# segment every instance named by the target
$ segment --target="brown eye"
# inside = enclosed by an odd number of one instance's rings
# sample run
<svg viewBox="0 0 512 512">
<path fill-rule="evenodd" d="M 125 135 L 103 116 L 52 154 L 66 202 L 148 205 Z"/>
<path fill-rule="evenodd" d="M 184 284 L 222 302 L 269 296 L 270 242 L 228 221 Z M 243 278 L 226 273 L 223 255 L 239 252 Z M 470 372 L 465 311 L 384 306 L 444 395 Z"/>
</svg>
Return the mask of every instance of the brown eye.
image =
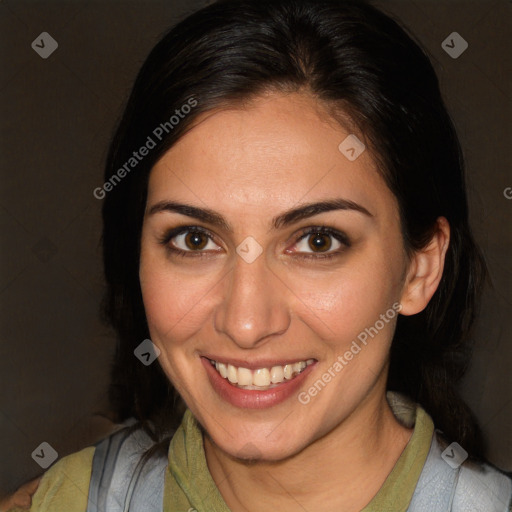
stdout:
<svg viewBox="0 0 512 512">
<path fill-rule="evenodd" d="M 194 253 L 194 256 L 201 255 L 207 252 L 219 252 L 220 248 L 213 240 L 212 235 L 199 229 L 184 227 L 180 227 L 172 230 L 165 235 L 160 241 L 161 244 L 165 246 L 170 250 L 175 252 Z"/>
<path fill-rule="evenodd" d="M 328 251 L 332 245 L 331 236 L 326 234 L 320 233 L 316 233 L 308 236 L 308 246 L 315 252 L 321 252 Z"/>
<path fill-rule="evenodd" d="M 192 231 L 187 233 L 184 239 L 186 246 L 191 250 L 200 250 L 204 248 L 207 244 L 209 240 L 207 236 L 201 233 Z"/>
<path fill-rule="evenodd" d="M 304 230 L 294 246 L 292 251 L 289 251 L 299 258 L 316 258 L 316 259 L 340 256 L 347 249 L 351 246 L 350 240 L 346 234 L 337 230 L 323 226 L 311 227 Z"/>
</svg>

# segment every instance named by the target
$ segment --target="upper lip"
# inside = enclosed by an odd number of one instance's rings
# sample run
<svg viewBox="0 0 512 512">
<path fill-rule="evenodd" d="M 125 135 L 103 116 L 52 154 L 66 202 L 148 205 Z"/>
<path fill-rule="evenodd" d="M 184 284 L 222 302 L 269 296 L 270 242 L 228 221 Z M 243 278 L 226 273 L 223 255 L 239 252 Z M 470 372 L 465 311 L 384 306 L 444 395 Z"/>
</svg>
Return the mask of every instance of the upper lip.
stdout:
<svg viewBox="0 0 512 512">
<path fill-rule="evenodd" d="M 241 367 L 253 370 L 261 368 L 271 368 L 274 366 L 282 366 L 312 359 L 316 362 L 316 359 L 310 357 L 287 359 L 267 359 L 253 360 L 249 361 L 245 360 L 211 355 L 202 355 L 202 357 L 227 365 L 230 364 L 237 367 Z"/>
</svg>

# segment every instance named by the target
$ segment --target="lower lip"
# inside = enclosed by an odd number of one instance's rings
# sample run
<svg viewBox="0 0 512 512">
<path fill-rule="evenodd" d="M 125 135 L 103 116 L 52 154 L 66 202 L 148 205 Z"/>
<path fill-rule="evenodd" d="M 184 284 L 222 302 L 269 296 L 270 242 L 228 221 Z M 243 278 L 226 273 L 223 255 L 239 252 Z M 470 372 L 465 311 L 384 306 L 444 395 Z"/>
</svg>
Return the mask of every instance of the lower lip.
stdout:
<svg viewBox="0 0 512 512">
<path fill-rule="evenodd" d="M 201 356 L 201 360 L 214 390 L 225 400 L 235 407 L 249 409 L 262 409 L 271 407 L 281 403 L 296 393 L 307 376 L 312 370 L 316 363 L 307 366 L 299 375 L 292 379 L 267 390 L 248 390 L 240 388 L 230 384 L 228 380 L 222 377 L 208 359 Z"/>
</svg>

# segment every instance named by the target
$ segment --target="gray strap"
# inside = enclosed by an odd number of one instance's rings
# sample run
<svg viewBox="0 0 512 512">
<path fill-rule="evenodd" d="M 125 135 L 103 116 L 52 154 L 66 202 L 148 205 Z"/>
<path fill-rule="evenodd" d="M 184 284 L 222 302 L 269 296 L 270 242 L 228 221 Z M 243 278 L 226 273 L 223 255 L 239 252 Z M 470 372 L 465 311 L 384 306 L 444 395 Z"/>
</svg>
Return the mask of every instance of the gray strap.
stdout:
<svg viewBox="0 0 512 512">
<path fill-rule="evenodd" d="M 447 464 L 441 457 L 442 450 L 434 432 L 429 453 L 416 487 L 407 512 L 508 512 L 512 497 L 512 479 L 487 464 L 483 464 L 480 470 L 464 464 L 454 469 Z"/>
<path fill-rule="evenodd" d="M 161 512 L 163 508 L 163 499 L 165 470 L 167 466 L 167 457 L 154 455 L 146 464 L 142 463 L 142 455 L 154 442 L 141 428 L 127 435 L 126 429 L 122 429 L 96 444 L 93 460 L 89 491 L 87 512 L 133 512 L 142 510 L 150 512 Z"/>
<path fill-rule="evenodd" d="M 414 492 L 412 499 L 407 512 L 451 512 L 454 495 L 459 475 L 459 468 L 455 469 L 451 468 L 441 457 L 442 452 L 438 442 L 436 434 L 433 434 L 430 450 Z"/>
<path fill-rule="evenodd" d="M 89 489 L 88 505 L 87 512 L 107 512 L 106 501 L 107 493 L 110 486 L 119 452 L 128 434 L 124 431 L 113 434 L 96 444 L 93 460 L 91 478 Z"/>
<path fill-rule="evenodd" d="M 453 503 L 453 512 L 463 512 L 467 511 L 476 512 L 506 512 L 510 511 L 512 490 L 512 480 L 504 474 L 488 465 L 484 465 L 480 470 L 468 468 L 462 465 L 459 480 Z"/>
<path fill-rule="evenodd" d="M 134 473 L 127 491 L 124 505 L 123 512 L 163 512 L 163 501 L 165 478 L 165 472 L 167 468 L 167 456 L 155 456 L 146 464 L 139 463 Z"/>
</svg>

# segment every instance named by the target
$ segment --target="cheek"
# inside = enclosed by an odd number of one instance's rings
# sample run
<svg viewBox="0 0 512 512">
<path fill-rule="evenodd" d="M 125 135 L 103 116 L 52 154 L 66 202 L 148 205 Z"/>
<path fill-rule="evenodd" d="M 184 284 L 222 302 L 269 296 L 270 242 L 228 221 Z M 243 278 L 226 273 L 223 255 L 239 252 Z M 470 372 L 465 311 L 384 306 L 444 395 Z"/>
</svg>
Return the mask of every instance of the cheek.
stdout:
<svg viewBox="0 0 512 512">
<path fill-rule="evenodd" d="M 214 293 L 216 284 L 219 280 L 212 276 L 183 274 L 175 270 L 170 263 L 159 257 L 142 252 L 141 256 L 140 273 L 141 290 L 149 329 L 154 342 L 161 348 L 168 350 L 183 343 L 195 333 L 204 323 L 208 314 L 210 295 Z"/>
<path fill-rule="evenodd" d="M 190 391 L 196 388 L 194 373 L 190 371 L 190 361 L 194 359 L 195 345 L 188 343 L 207 321 L 208 315 L 208 298 L 213 286 L 207 278 L 202 279 L 181 274 L 157 254 L 149 254 L 142 252 L 139 275 L 144 306 L 151 340 L 161 351 L 159 362 L 170 381 L 187 403 L 194 402 Z"/>
<path fill-rule="evenodd" d="M 314 295 L 310 294 L 306 303 L 309 308 L 304 308 L 302 318 L 307 318 L 308 328 L 315 333 L 315 337 L 322 340 L 323 348 L 319 354 L 322 359 L 323 373 L 338 362 L 334 372 L 341 377 L 335 380 L 347 391 L 352 388 L 357 389 L 364 385 L 365 378 L 371 379 L 380 372 L 387 358 L 394 329 L 396 314 L 392 308 L 393 300 L 375 289 L 372 281 L 364 282 L 359 279 L 347 280 L 342 284 L 338 284 L 335 289 Z M 391 310 L 391 314 L 385 323 L 380 316 Z M 309 310 L 316 307 L 316 314 L 312 315 Z M 331 388 L 333 394 L 336 385 Z"/>
<path fill-rule="evenodd" d="M 348 344 L 367 328 L 374 325 L 379 319 L 381 314 L 385 314 L 399 298 L 400 284 L 400 276 L 399 265 L 380 255 L 377 248 L 365 251 L 368 257 L 359 257 L 336 271 L 328 274 L 304 272 L 302 276 L 289 285 L 297 299 L 295 306 L 301 311 L 300 316 L 320 337 L 341 349 L 344 345 Z M 390 332 L 392 325 L 387 324 L 381 331 Z"/>
</svg>

